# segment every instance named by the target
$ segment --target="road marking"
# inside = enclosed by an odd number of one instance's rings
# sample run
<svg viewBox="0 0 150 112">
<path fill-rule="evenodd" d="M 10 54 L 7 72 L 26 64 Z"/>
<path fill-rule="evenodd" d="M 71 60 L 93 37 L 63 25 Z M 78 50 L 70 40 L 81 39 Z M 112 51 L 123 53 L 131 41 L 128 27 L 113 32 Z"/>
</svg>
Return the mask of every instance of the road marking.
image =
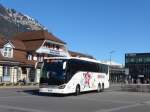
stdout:
<svg viewBox="0 0 150 112">
<path fill-rule="evenodd" d="M 76 96 L 74 97 L 67 97 L 68 99 L 72 99 L 76 100 L 74 99 L 81 100 L 91 101 L 104 102 L 116 103 L 129 104 L 134 104 L 138 102 L 135 101 L 126 101 L 112 100 L 104 99 L 100 99 L 96 98 L 98 99 L 92 97 L 87 99 L 87 95 L 86 97 L 79 97 L 81 96 L 77 97 Z"/>
<path fill-rule="evenodd" d="M 36 96 L 15 96 L 11 95 L 13 96 L 0 96 L 0 99 L 2 99 L 5 98 L 3 99 L 8 98 L 19 98 L 32 97 L 38 97 Z"/>
<path fill-rule="evenodd" d="M 0 105 L 0 109 L 1 108 L 8 110 L 12 110 L 12 109 L 17 111 L 18 109 L 18 111 L 31 112 L 49 112 L 47 111 L 42 111 L 34 109 L 27 108 L 17 107 L 5 105 Z"/>
<path fill-rule="evenodd" d="M 12 110 L 10 111 L 14 110 L 15 111 L 19 111 L 22 112 L 20 111 L 27 112 L 48 112 L 50 111 L 46 111 L 34 109 L 29 108 L 17 107 L 5 105 L 0 105 L 0 109 L 1 108 L 8 110 Z"/>
<path fill-rule="evenodd" d="M 124 109 L 126 109 L 139 106 L 143 105 L 145 104 L 138 103 L 137 104 L 124 106 L 112 108 L 110 109 L 104 109 L 96 111 L 97 112 L 112 112 L 115 111 L 113 112 L 118 111 Z"/>
</svg>

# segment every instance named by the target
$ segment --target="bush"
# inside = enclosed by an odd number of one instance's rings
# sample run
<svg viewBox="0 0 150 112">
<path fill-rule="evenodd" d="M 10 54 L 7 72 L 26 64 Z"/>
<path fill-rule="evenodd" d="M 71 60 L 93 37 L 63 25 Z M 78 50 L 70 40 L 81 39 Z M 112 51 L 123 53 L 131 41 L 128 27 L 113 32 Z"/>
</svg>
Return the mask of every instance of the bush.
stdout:
<svg viewBox="0 0 150 112">
<path fill-rule="evenodd" d="M 8 86 L 12 86 L 14 84 L 12 83 L 7 83 L 4 85 Z"/>
<path fill-rule="evenodd" d="M 4 86 L 6 84 L 4 83 L 0 83 L 0 86 Z"/>
<path fill-rule="evenodd" d="M 33 83 L 33 85 L 39 85 L 39 83 Z"/>
<path fill-rule="evenodd" d="M 20 86 L 22 84 L 19 82 L 12 84 L 15 86 Z"/>
</svg>

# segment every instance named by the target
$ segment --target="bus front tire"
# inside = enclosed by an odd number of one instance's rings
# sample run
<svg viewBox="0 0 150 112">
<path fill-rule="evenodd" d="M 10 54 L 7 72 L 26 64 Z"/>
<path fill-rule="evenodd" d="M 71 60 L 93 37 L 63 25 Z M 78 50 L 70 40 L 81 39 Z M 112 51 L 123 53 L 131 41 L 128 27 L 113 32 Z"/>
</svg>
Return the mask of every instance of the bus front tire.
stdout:
<svg viewBox="0 0 150 112">
<path fill-rule="evenodd" d="M 103 92 L 104 90 L 104 84 L 103 82 L 101 91 Z"/>
<path fill-rule="evenodd" d="M 101 84 L 99 83 L 97 87 L 97 91 L 98 93 L 101 92 Z"/>
<path fill-rule="evenodd" d="M 76 87 L 75 95 L 78 96 L 80 93 L 80 86 L 78 84 Z"/>
</svg>

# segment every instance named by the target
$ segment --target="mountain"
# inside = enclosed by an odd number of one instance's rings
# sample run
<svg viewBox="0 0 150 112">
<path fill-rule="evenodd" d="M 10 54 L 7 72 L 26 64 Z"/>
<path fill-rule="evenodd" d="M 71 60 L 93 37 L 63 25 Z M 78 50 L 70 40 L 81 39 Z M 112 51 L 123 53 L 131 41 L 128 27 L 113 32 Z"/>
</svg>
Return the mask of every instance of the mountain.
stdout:
<svg viewBox="0 0 150 112">
<path fill-rule="evenodd" d="M 1 3 L 0 6 L 0 35 L 3 35 L 7 37 L 10 37 L 14 35 L 19 32 L 31 31 L 38 30 L 46 30 L 46 28 L 42 25 L 35 19 L 29 16 L 16 11 L 15 9 L 12 9 L 4 7 Z"/>
</svg>

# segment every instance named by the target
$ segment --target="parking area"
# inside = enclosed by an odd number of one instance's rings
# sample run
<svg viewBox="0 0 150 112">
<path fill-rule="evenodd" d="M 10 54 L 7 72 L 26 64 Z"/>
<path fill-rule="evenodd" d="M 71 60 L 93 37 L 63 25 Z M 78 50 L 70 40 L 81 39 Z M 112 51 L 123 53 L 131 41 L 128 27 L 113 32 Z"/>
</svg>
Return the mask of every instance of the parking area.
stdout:
<svg viewBox="0 0 150 112">
<path fill-rule="evenodd" d="M 79 95 L 80 96 L 67 95 L 69 96 L 49 95 L 39 96 L 37 93 L 37 88 L 22 88 L 0 89 L 0 112 L 142 112 L 149 112 L 150 108 L 150 93 L 134 92 L 128 92 L 120 91 L 119 89 L 119 85 L 115 86 L 113 86 L 109 89 L 104 92 L 100 93 L 93 92 Z"/>
</svg>

